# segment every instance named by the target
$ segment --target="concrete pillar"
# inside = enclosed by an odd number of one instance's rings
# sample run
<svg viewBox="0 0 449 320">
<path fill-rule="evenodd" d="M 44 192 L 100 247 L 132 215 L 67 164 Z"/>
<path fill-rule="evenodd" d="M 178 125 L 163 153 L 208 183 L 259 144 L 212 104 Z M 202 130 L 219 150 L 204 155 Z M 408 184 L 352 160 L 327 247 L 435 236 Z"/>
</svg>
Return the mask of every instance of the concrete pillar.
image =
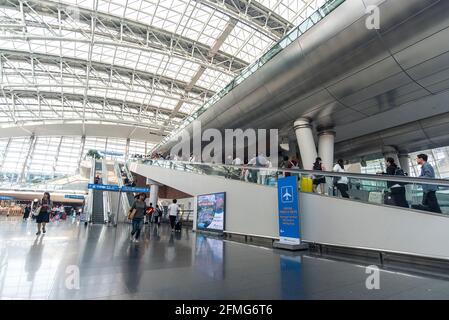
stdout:
<svg viewBox="0 0 449 320">
<path fill-rule="evenodd" d="M 309 119 L 305 118 L 300 118 L 295 121 L 294 125 L 294 129 L 296 134 L 296 137 L 298 142 L 299 150 L 304 170 L 312 170 L 313 166 L 317 156 L 317 152 Z"/>
<path fill-rule="evenodd" d="M 332 171 L 333 166 L 334 162 L 334 147 L 335 135 L 335 131 L 331 130 L 327 130 L 319 133 L 318 136 L 319 139 L 318 144 L 318 153 L 321 158 L 326 171 Z"/>
<path fill-rule="evenodd" d="M 152 203 L 154 208 L 156 207 L 158 199 L 159 187 L 161 185 L 152 180 L 147 178 L 147 185 L 149 185 L 150 191 L 150 193 L 148 201 L 148 206 L 151 202 Z"/>
<path fill-rule="evenodd" d="M 81 169 L 81 163 L 84 151 L 86 139 L 86 137 L 84 134 L 81 138 L 81 142 L 80 155 L 78 161 L 77 169 L 77 173 L 79 174 Z"/>
<path fill-rule="evenodd" d="M 410 176 L 410 170 L 409 155 L 407 154 L 400 154 L 398 155 L 399 159 L 399 164 L 402 170 Z"/>
<path fill-rule="evenodd" d="M 17 182 L 25 182 L 26 178 L 26 173 L 27 175 L 30 166 L 30 162 L 33 154 L 34 153 L 34 149 L 36 145 L 36 139 L 33 133 L 32 137 L 31 135 L 29 141 L 29 146 L 27 154 L 23 164 L 22 169 L 19 175 L 18 176 Z"/>
<path fill-rule="evenodd" d="M 150 186 L 150 191 L 149 202 L 153 204 L 153 207 L 156 207 L 158 201 L 159 185 L 155 184 L 151 185 Z"/>
<path fill-rule="evenodd" d="M 126 141 L 125 152 L 125 156 L 124 161 L 126 162 L 128 160 L 129 156 L 130 139 L 131 138 L 127 138 Z"/>
</svg>

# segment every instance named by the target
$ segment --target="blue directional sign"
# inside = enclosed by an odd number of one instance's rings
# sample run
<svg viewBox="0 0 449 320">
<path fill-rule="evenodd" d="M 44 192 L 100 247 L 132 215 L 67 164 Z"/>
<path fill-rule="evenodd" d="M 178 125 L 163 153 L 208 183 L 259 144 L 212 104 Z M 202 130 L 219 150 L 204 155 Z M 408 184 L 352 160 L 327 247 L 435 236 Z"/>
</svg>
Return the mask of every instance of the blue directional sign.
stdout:
<svg viewBox="0 0 449 320">
<path fill-rule="evenodd" d="M 296 244 L 300 244 L 300 229 L 299 212 L 298 191 L 297 178 L 294 176 L 283 178 L 278 179 L 278 199 L 279 221 L 279 234 L 281 243 Z"/>
<path fill-rule="evenodd" d="M 131 187 L 127 186 L 123 186 L 121 189 L 122 192 L 128 192 L 143 193 L 147 193 L 149 192 L 149 188 Z"/>
<path fill-rule="evenodd" d="M 84 200 L 84 196 L 82 195 L 73 195 L 67 194 L 63 196 L 65 197 L 63 198 L 72 199 L 77 199 Z"/>
<path fill-rule="evenodd" d="M 0 200 L 14 200 L 15 198 L 16 197 L 6 196 L 0 196 Z"/>
<path fill-rule="evenodd" d="M 88 184 L 88 189 L 100 190 L 107 191 L 120 192 L 118 191 L 127 192 L 143 193 L 147 193 L 149 192 L 149 188 L 134 187 L 126 186 L 121 187 L 121 188 L 117 185 L 94 184 L 93 184 Z"/>
<path fill-rule="evenodd" d="M 119 152 L 111 151 L 103 150 L 105 151 L 98 151 L 98 153 L 100 153 L 102 155 L 120 156 L 123 156 L 124 154 Z"/>
<path fill-rule="evenodd" d="M 117 185 L 113 185 L 97 184 L 93 184 L 89 183 L 88 185 L 88 189 L 98 190 L 109 191 L 116 191 L 116 192 L 120 191 L 120 187 Z"/>
</svg>

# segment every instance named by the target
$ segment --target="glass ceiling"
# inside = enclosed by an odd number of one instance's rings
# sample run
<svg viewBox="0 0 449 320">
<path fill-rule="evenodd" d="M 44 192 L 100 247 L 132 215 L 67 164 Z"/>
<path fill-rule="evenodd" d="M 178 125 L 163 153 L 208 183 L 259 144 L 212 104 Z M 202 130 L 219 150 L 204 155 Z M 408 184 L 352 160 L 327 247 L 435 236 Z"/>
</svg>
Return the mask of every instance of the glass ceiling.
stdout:
<svg viewBox="0 0 449 320">
<path fill-rule="evenodd" d="M 58 1 L 36 0 L 0 0 L 0 127 L 19 126 L 39 122 L 81 123 L 102 121 L 148 128 L 165 136 L 180 127 L 183 122 L 275 43 L 322 5 L 326 0 L 261 0 L 257 1 L 237 0 L 68 0 Z"/>
</svg>

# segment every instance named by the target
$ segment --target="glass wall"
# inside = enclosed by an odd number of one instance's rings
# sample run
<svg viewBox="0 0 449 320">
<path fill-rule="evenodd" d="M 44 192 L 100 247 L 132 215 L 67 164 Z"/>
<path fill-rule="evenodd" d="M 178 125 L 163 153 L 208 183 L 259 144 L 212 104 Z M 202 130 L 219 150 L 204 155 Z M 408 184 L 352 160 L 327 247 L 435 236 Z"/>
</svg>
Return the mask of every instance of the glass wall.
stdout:
<svg viewBox="0 0 449 320">
<path fill-rule="evenodd" d="M 29 181 L 39 181 L 51 178 L 54 176 L 54 167 L 56 163 L 58 155 L 58 151 L 61 140 L 61 137 L 36 137 L 35 139 L 32 153 L 30 154 L 30 158 L 27 164 L 26 171 Z"/>
<path fill-rule="evenodd" d="M 429 149 L 416 152 L 409 154 L 410 176 L 415 177 L 419 177 L 421 170 L 421 166 L 418 165 L 416 161 L 417 155 L 423 153 L 428 155 L 428 161 L 434 168 L 435 174 L 437 178 L 445 179 L 449 178 L 449 147 L 440 147 L 442 148 Z M 368 174 L 375 174 L 378 172 L 385 172 L 384 158 L 368 161 L 366 163 L 366 167 L 362 167 L 361 173 Z"/>
<path fill-rule="evenodd" d="M 127 139 L 99 137 L 86 137 L 84 148 L 82 148 L 82 138 L 79 136 L 37 136 L 34 140 L 26 137 L 0 138 L 0 182 L 7 182 L 15 183 L 19 181 L 23 171 L 25 182 L 38 182 L 67 175 L 73 175 L 77 172 L 80 159 L 84 159 L 88 151 L 92 149 L 97 151 L 109 160 L 125 161 Z M 128 157 L 134 154 L 145 154 L 145 150 L 151 150 L 154 144 L 136 140 L 130 140 Z"/>
<path fill-rule="evenodd" d="M 139 155 L 146 154 L 147 150 L 151 150 L 151 148 L 155 145 L 151 144 L 152 145 L 147 144 L 147 147 L 145 146 L 146 142 L 142 141 L 132 141 L 131 139 L 129 149 L 129 156 L 135 155 Z"/>
<path fill-rule="evenodd" d="M 18 138 L 11 138 L 8 146 L 4 152 L 4 158 L 2 162 L 1 173 L 1 181 L 16 181 L 19 177 L 21 173 L 24 166 L 24 163 L 30 147 L 30 137 L 22 137 Z M 1 139 L 4 140 L 9 140 L 7 139 Z"/>
<path fill-rule="evenodd" d="M 60 176 L 64 175 L 73 174 L 76 170 L 78 166 L 78 162 L 80 158 L 82 138 L 80 137 L 62 137 L 61 145 L 57 159 L 55 169 L 55 176 Z"/>
</svg>

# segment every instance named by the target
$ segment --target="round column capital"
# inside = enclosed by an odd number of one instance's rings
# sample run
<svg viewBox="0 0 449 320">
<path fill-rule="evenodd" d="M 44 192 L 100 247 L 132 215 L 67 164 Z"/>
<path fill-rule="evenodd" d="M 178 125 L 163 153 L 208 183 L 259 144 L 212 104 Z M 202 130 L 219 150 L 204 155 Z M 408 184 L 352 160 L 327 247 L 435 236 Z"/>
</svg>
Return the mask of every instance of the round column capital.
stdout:
<svg viewBox="0 0 449 320">
<path fill-rule="evenodd" d="M 332 129 L 326 129 L 318 132 L 318 136 L 329 135 L 336 137 L 334 136 L 336 136 L 336 132 Z"/>
<path fill-rule="evenodd" d="M 295 130 L 305 128 L 312 128 L 310 119 L 306 118 L 298 118 L 294 123 L 294 128 Z"/>
</svg>

